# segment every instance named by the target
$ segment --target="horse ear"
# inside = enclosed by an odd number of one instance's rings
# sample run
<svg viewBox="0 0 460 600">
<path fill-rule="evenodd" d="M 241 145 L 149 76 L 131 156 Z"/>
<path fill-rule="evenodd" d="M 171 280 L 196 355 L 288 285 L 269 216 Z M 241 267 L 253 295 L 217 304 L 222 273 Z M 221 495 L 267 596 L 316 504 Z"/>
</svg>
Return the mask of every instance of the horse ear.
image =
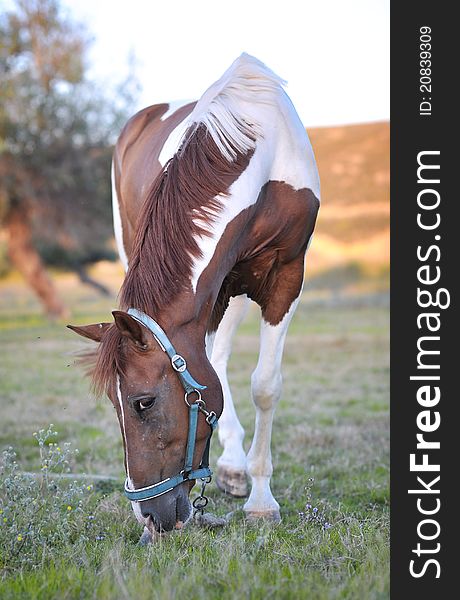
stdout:
<svg viewBox="0 0 460 600">
<path fill-rule="evenodd" d="M 149 341 L 146 328 L 140 324 L 137 320 L 127 313 L 123 311 L 114 310 L 112 314 L 114 318 L 116 326 L 121 334 L 127 337 L 142 349 L 147 349 Z"/>
<path fill-rule="evenodd" d="M 90 325 L 80 326 L 67 325 L 67 327 L 76 333 L 84 337 L 100 343 L 107 329 L 112 323 L 103 323 L 91 324 Z"/>
</svg>

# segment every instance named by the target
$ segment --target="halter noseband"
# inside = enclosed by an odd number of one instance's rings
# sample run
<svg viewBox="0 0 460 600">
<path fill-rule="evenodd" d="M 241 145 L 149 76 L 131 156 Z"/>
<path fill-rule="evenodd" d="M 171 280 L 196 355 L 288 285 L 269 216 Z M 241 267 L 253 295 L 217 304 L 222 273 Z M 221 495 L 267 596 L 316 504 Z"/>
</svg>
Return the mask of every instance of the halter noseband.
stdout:
<svg viewBox="0 0 460 600">
<path fill-rule="evenodd" d="M 207 386 L 199 385 L 188 371 L 185 359 L 179 355 L 163 330 L 151 317 L 136 309 L 130 308 L 127 313 L 150 330 L 160 347 L 170 358 L 172 367 L 176 372 L 185 392 L 185 402 L 189 407 L 189 426 L 184 469 L 177 475 L 166 479 L 152 485 L 134 490 L 129 489 L 127 478 L 124 488 L 125 493 L 129 500 L 139 502 L 154 498 L 170 491 L 182 483 L 190 480 L 211 478 L 212 472 L 209 466 L 209 455 L 211 436 L 218 423 L 218 419 L 214 411 L 206 411 L 206 403 L 202 400 L 200 390 L 204 390 Z M 201 462 L 197 470 L 192 465 L 196 442 L 196 436 L 199 412 L 203 413 L 210 428 L 210 434 L 208 438 Z M 188 396 L 194 392 L 199 396 L 195 402 L 189 403 Z"/>
</svg>

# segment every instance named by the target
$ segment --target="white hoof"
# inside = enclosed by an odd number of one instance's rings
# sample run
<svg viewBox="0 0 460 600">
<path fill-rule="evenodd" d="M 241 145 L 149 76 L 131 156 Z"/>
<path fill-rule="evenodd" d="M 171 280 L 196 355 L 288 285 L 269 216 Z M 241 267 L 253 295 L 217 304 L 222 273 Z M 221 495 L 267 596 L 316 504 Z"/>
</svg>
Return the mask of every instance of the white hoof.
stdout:
<svg viewBox="0 0 460 600">
<path fill-rule="evenodd" d="M 246 519 L 251 522 L 257 521 L 261 519 L 274 524 L 277 524 L 281 522 L 281 517 L 279 509 L 271 509 L 269 510 L 260 511 L 250 510 L 245 510 Z"/>
</svg>

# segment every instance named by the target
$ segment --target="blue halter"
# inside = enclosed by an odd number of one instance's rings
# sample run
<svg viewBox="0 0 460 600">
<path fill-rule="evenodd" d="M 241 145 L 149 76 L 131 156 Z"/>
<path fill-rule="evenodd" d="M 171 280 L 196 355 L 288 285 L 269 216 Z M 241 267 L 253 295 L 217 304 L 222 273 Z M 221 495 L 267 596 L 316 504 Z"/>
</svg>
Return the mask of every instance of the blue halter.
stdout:
<svg viewBox="0 0 460 600">
<path fill-rule="evenodd" d="M 163 330 L 151 317 L 136 309 L 130 308 L 127 313 L 150 330 L 160 347 L 170 358 L 172 367 L 177 373 L 185 392 L 185 401 L 189 408 L 189 426 L 185 460 L 184 469 L 177 475 L 166 479 L 152 485 L 134 490 L 129 489 L 127 478 L 124 488 L 125 493 L 129 500 L 139 502 L 154 498 L 170 491 L 182 483 L 190 480 L 211 478 L 212 472 L 209 466 L 209 455 L 211 436 L 218 423 L 218 419 L 214 411 L 207 411 L 205 402 L 201 397 L 201 391 L 207 388 L 196 382 L 187 369 L 186 360 L 179 355 Z M 197 469 L 193 469 L 193 458 L 195 450 L 199 411 L 203 413 L 211 429 L 200 465 Z M 190 404 L 188 396 L 195 392 L 199 398 Z"/>
</svg>

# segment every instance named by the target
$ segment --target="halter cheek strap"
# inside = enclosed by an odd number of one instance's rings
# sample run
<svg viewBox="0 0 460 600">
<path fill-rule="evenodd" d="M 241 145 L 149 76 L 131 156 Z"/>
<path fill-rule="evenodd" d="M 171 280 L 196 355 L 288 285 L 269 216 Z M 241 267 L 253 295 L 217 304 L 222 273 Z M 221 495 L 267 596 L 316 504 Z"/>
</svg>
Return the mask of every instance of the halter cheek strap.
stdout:
<svg viewBox="0 0 460 600">
<path fill-rule="evenodd" d="M 185 392 L 185 401 L 189 408 L 189 427 L 184 468 L 178 475 L 166 479 L 152 485 L 134 490 L 130 489 L 127 478 L 124 488 L 125 493 L 129 500 L 139 502 L 157 497 L 172 490 L 183 482 L 197 479 L 210 480 L 212 472 L 209 466 L 209 456 L 211 437 L 218 424 L 218 419 L 214 411 L 206 411 L 206 403 L 202 400 L 200 390 L 204 390 L 207 386 L 199 385 L 188 371 L 185 359 L 179 355 L 163 330 L 153 319 L 141 311 L 131 308 L 127 312 L 139 322 L 150 330 L 163 351 L 169 356 L 173 368 L 177 373 Z M 205 448 L 201 462 L 198 469 L 193 470 L 193 459 L 196 443 L 196 436 L 199 412 L 203 413 L 210 428 L 210 433 Z M 195 402 L 189 403 L 188 398 L 191 393 L 195 393 L 199 396 Z"/>
</svg>

